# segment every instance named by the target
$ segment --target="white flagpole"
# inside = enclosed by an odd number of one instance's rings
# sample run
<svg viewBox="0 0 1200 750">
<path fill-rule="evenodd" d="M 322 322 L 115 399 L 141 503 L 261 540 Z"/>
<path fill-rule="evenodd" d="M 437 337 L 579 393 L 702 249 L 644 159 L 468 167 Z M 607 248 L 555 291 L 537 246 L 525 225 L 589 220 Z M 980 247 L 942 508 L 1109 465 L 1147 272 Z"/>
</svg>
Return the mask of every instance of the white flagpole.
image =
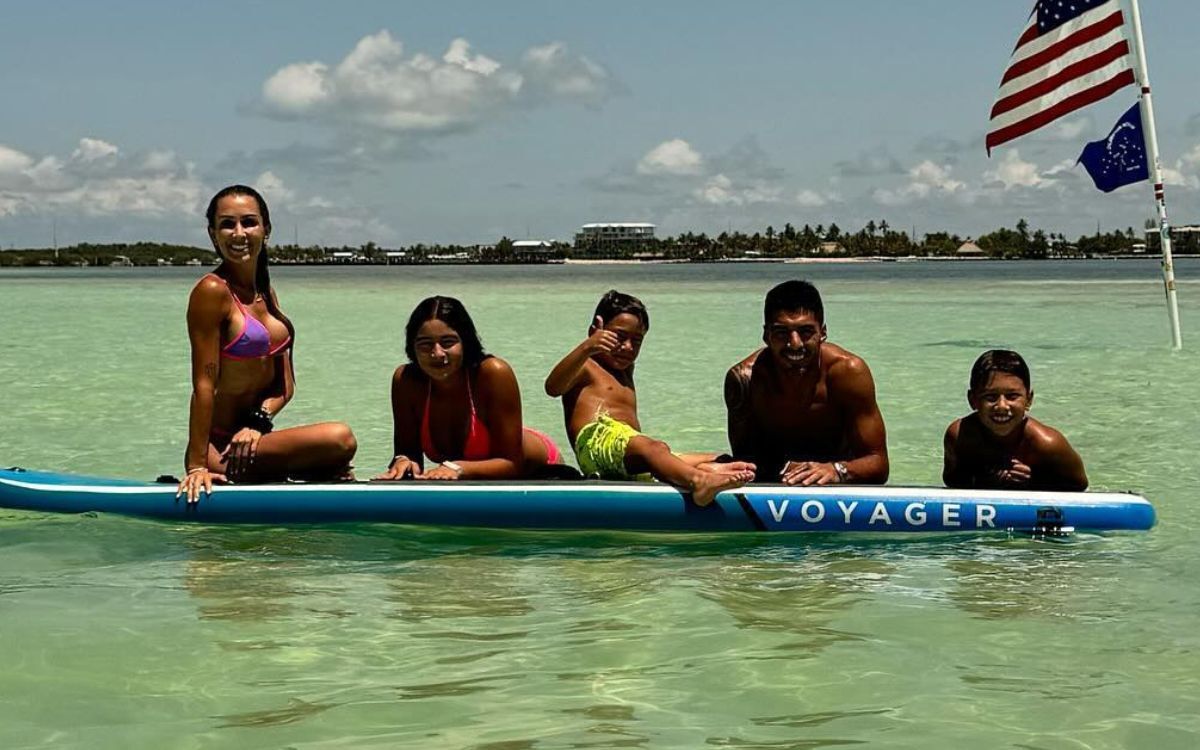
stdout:
<svg viewBox="0 0 1200 750">
<path fill-rule="evenodd" d="M 1144 127 L 1144 136 L 1152 179 L 1159 226 L 1160 242 L 1162 250 L 1162 270 L 1171 328 L 1173 350 L 1182 350 L 1182 343 L 1171 244 L 1170 230 L 1165 203 L 1162 170 L 1158 147 L 1151 93 L 1139 9 L 1138 0 L 1129 0 L 1131 4 L 1134 43 L 1137 65 L 1137 77 L 1141 86 L 1140 111 Z"/>
</svg>

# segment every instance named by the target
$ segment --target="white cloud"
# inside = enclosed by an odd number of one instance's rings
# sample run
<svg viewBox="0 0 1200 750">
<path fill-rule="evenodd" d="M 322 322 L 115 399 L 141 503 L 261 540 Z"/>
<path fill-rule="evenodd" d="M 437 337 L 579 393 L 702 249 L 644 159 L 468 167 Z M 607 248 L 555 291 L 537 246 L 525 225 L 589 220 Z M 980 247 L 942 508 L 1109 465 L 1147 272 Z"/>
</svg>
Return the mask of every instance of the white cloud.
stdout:
<svg viewBox="0 0 1200 750">
<path fill-rule="evenodd" d="M 1039 136 L 1043 140 L 1076 142 L 1080 140 L 1082 136 L 1091 132 L 1093 128 L 1092 120 L 1086 116 L 1076 118 L 1057 121 L 1039 131 Z"/>
<path fill-rule="evenodd" d="M 1196 144 L 1179 159 L 1180 163 L 1189 168 L 1194 169 L 1200 166 L 1200 144 Z"/>
<path fill-rule="evenodd" d="M 470 45 L 465 39 L 455 38 L 442 59 L 448 64 L 457 65 L 468 71 L 485 76 L 489 76 L 496 72 L 501 67 L 499 63 L 481 54 L 473 56 L 470 53 Z"/>
<path fill-rule="evenodd" d="M 68 189 L 73 181 L 64 170 L 64 163 L 56 157 L 52 155 L 44 157 L 23 173 L 29 178 L 36 189 L 44 191 L 63 190 Z"/>
<path fill-rule="evenodd" d="M 119 151 L 115 145 L 99 139 L 85 137 L 80 139 L 79 145 L 72 154 L 71 158 L 76 161 L 87 162 L 99 161 L 108 157 L 115 157 Z"/>
<path fill-rule="evenodd" d="M 694 190 L 694 196 L 702 202 L 719 205 L 733 203 L 735 199 L 732 190 L 732 181 L 723 174 L 718 174 L 710 179 L 701 187 Z"/>
<path fill-rule="evenodd" d="M 1043 180 L 1036 164 L 1021 159 L 1018 150 L 1014 148 L 1005 152 L 994 169 L 985 171 L 984 176 L 985 182 L 996 182 L 1000 184 L 1006 189 L 1017 187 L 1036 187 L 1042 184 Z"/>
<path fill-rule="evenodd" d="M 170 171 L 178 168 L 178 164 L 176 155 L 173 151 L 167 150 L 152 150 L 145 155 L 142 161 L 142 167 L 145 171 L 154 172 Z"/>
<path fill-rule="evenodd" d="M 964 187 L 964 183 L 950 177 L 951 167 L 947 165 L 940 165 L 928 160 L 925 160 L 909 171 L 914 183 L 933 189 L 949 192 L 953 192 Z"/>
<path fill-rule="evenodd" d="M 325 82 L 327 66 L 319 62 L 291 64 L 279 70 L 263 84 L 263 97 L 279 114 L 301 114 L 318 106 L 330 99 L 330 93 Z"/>
<path fill-rule="evenodd" d="M 685 140 L 677 138 L 659 144 L 644 155 L 637 165 L 636 170 L 639 175 L 676 175 L 683 176 L 700 174 L 704 167 L 703 157 Z"/>
<path fill-rule="evenodd" d="M 275 174 L 268 170 L 259 175 L 253 182 L 254 187 L 268 200 L 268 206 L 277 203 L 292 203 L 295 199 L 295 193 L 284 185 L 283 181 Z"/>
<path fill-rule="evenodd" d="M 942 165 L 929 160 L 924 160 L 909 170 L 908 174 L 909 180 L 907 184 L 895 189 L 877 189 L 873 195 L 877 201 L 886 206 L 897 206 L 907 204 L 934 196 L 940 198 L 961 193 L 966 187 L 965 183 L 952 177 L 952 166 Z"/>
<path fill-rule="evenodd" d="M 1200 177 L 1196 174 L 1200 166 L 1200 144 L 1196 144 L 1175 162 L 1174 167 L 1164 166 L 1162 170 L 1164 184 L 1169 186 L 1196 189 L 1200 188 Z"/>
<path fill-rule="evenodd" d="M 693 197 L 703 203 L 722 206 L 744 206 L 756 204 L 778 202 L 781 198 L 781 188 L 757 182 L 739 188 L 726 174 L 717 174 L 710 178 L 700 187 L 693 190 Z"/>
<path fill-rule="evenodd" d="M 321 61 L 299 62 L 284 66 L 264 82 L 262 89 L 262 109 L 268 115 L 284 119 L 302 119 L 392 133 L 445 133 L 477 126 L 494 116 L 534 104 L 558 101 L 601 102 L 613 92 L 615 84 L 604 68 L 571 52 L 561 42 L 528 49 L 515 66 L 508 67 L 484 54 L 473 53 L 467 39 L 453 39 L 440 59 L 421 53 L 406 55 L 402 43 L 384 30 L 362 38 L 343 60 L 331 66 Z"/>
<path fill-rule="evenodd" d="M 817 192 L 810 189 L 803 189 L 796 194 L 795 203 L 801 207 L 810 208 L 816 208 L 825 206 L 830 202 L 826 197 Z"/>
<path fill-rule="evenodd" d="M 0 144 L 0 175 L 8 175 L 19 174 L 33 165 L 33 159 L 24 153 Z"/>
<path fill-rule="evenodd" d="M 0 144 L 0 190 L 4 194 L 0 204 L 0 217 L 40 213 L 48 209 L 94 217 L 115 214 L 161 216 L 177 214 L 196 215 L 206 189 L 192 173 L 190 165 L 179 166 L 174 159 L 165 160 L 162 155 L 169 152 L 152 152 L 145 156 L 124 158 L 116 145 L 94 138 L 84 137 L 67 159 L 50 154 L 36 159 L 12 148 Z"/>
<path fill-rule="evenodd" d="M 528 82 L 533 95 L 546 97 L 575 99 L 590 104 L 598 104 L 611 95 L 617 86 L 604 68 L 585 57 L 572 55 L 564 43 L 555 42 L 527 50 L 522 57 L 522 74 Z"/>
<path fill-rule="evenodd" d="M 842 160 L 835 163 L 834 167 L 838 176 L 849 177 L 873 177 L 885 175 L 902 174 L 904 170 L 897 159 L 883 145 L 869 151 L 860 152 L 853 160 Z"/>
<path fill-rule="evenodd" d="M 394 229 L 369 210 L 351 200 L 335 202 L 318 195 L 308 195 L 301 189 L 295 189 L 273 171 L 267 169 L 249 183 L 262 194 L 270 207 L 278 242 L 291 243 L 295 235 L 288 229 L 298 223 L 304 228 L 302 242 L 336 245 L 394 241 L 398 235 Z"/>
<path fill-rule="evenodd" d="M 47 202 L 53 205 L 75 210 L 87 216 L 123 214 L 158 216 L 172 214 L 193 215 L 204 198 L 203 187 L 196 181 L 188 179 L 180 180 L 171 175 L 164 174 L 147 177 L 131 177 L 113 176 L 103 179 L 88 181 L 47 197 Z"/>
</svg>

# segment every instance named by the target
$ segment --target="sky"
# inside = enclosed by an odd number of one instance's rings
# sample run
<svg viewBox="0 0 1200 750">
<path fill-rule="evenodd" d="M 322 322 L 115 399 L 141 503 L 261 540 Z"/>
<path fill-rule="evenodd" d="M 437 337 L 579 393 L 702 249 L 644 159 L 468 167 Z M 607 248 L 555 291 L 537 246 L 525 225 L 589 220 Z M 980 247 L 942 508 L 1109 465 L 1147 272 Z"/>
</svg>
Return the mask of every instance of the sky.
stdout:
<svg viewBox="0 0 1200 750">
<path fill-rule="evenodd" d="M 1154 213 L 1148 182 L 1102 195 L 1075 162 L 1086 141 L 1102 138 L 1137 97 L 1132 87 L 986 155 L 983 142 L 997 86 L 1032 4 L 1029 0 L 889 0 L 693 2 L 396 2 L 192 2 L 103 2 L 5 3 L 0 30 L 0 248 L 148 240 L 206 246 L 203 212 L 211 195 L 226 184 L 247 183 L 263 191 L 272 211 L 275 243 L 332 246 L 490 243 L 506 237 L 569 240 L 584 222 L 653 221 L 660 235 L 824 224 L 856 231 L 870 219 L 921 235 L 941 229 L 972 237 L 1025 218 L 1033 226 L 1069 235 L 1141 225 Z M 1198 0 L 1142 0 L 1143 23 L 1171 218 L 1175 224 L 1200 222 L 1200 101 L 1196 97 Z"/>
</svg>

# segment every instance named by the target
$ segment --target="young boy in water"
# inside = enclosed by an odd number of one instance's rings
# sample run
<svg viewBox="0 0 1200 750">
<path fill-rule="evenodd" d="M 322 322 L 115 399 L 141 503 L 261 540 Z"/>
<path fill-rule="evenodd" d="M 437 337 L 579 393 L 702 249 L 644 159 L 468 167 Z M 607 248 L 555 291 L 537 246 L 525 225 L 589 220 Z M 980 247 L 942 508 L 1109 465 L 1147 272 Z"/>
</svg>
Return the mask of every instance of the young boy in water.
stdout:
<svg viewBox="0 0 1200 750">
<path fill-rule="evenodd" d="M 1018 353 L 1007 350 L 990 350 L 981 355 L 973 365 L 967 397 L 973 413 L 951 422 L 945 434 L 943 480 L 947 487 L 975 489 L 1012 489 L 1082 491 L 1088 487 L 1088 481 L 1081 458 L 1060 432 L 1028 416 L 1033 399 L 1028 366 Z"/>
<path fill-rule="evenodd" d="M 552 397 L 562 397 L 566 424 L 582 473 L 608 479 L 626 479 L 645 473 L 690 492 L 697 505 L 708 505 L 720 491 L 740 486 L 754 478 L 754 465 L 743 462 L 715 463 L 716 454 L 673 454 L 667 444 L 640 434 L 633 369 L 650 322 L 644 303 L 634 297 L 613 290 L 604 295 L 596 309 L 588 337 L 561 360 L 547 377 L 544 390 Z"/>
</svg>

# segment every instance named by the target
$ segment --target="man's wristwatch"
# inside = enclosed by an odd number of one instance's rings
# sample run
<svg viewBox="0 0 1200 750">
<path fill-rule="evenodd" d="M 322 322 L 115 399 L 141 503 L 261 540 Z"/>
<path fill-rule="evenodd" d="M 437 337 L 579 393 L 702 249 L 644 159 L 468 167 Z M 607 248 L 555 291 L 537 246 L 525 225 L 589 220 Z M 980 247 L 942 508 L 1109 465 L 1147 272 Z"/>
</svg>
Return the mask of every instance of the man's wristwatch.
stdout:
<svg viewBox="0 0 1200 750">
<path fill-rule="evenodd" d="M 840 461 L 833 462 L 833 467 L 837 474 L 840 483 L 844 483 L 847 481 L 849 473 L 848 469 L 845 463 Z"/>
<path fill-rule="evenodd" d="M 446 468 L 450 469 L 455 472 L 461 478 L 464 470 L 462 466 L 455 462 L 451 461 L 445 461 L 440 465 Z"/>
</svg>

